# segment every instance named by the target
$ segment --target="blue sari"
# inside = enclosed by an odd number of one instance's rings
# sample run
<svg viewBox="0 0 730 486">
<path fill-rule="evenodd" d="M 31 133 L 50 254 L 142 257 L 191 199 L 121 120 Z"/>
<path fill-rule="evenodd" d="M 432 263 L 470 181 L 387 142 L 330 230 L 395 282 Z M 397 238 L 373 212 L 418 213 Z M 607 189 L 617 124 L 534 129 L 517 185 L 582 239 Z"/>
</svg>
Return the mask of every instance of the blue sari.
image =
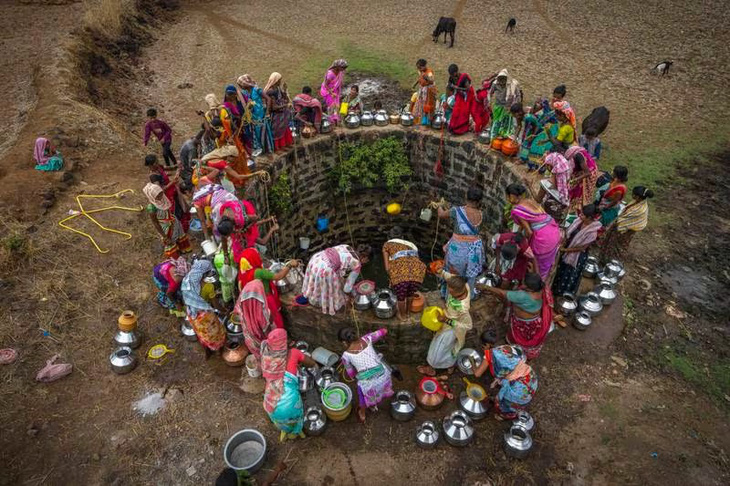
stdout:
<svg viewBox="0 0 730 486">
<path fill-rule="evenodd" d="M 479 235 L 479 228 L 474 226 L 468 219 L 464 207 L 457 207 L 451 209 L 451 217 L 454 222 L 454 233 L 445 247 L 445 270 L 453 274 L 466 278 L 473 293 L 475 289 L 475 279 L 482 272 L 485 261 L 483 243 Z M 445 281 L 442 287 L 442 296 L 446 297 Z M 459 236 L 467 237 L 462 240 Z"/>
<path fill-rule="evenodd" d="M 504 419 L 513 419 L 519 411 L 524 410 L 532 399 L 538 388 L 538 380 L 537 376 L 532 368 L 524 364 L 525 356 L 521 348 L 508 345 L 502 345 L 489 350 L 486 357 L 489 362 L 490 372 L 499 381 L 500 389 L 495 399 L 495 405 L 498 412 Z M 511 379 L 510 375 L 521 364 L 526 371 L 518 377 Z"/>
<path fill-rule="evenodd" d="M 303 403 L 298 386 L 298 380 L 296 376 L 287 371 L 284 375 L 283 380 L 283 390 L 275 408 L 269 415 L 272 422 L 278 429 L 288 434 L 301 434 L 304 422 L 304 414 Z"/>
</svg>

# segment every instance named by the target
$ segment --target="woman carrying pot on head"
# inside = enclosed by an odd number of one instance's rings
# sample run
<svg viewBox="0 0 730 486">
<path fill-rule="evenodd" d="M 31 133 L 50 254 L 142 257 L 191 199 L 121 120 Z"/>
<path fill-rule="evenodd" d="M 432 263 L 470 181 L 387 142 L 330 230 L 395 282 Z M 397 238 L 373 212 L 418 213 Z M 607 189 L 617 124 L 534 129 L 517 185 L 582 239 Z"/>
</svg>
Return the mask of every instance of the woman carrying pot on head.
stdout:
<svg viewBox="0 0 730 486">
<path fill-rule="evenodd" d="M 466 205 L 447 209 L 439 207 L 438 212 L 438 217 L 443 219 L 450 218 L 453 225 L 453 235 L 444 247 L 445 256 L 444 265 L 445 270 L 451 274 L 464 277 L 468 282 L 472 292 L 474 291 L 474 283 L 477 276 L 482 272 L 485 261 L 483 244 L 480 234 L 480 229 L 484 219 L 481 203 L 483 196 L 482 190 L 473 186 L 466 193 Z M 446 297 L 446 288 L 442 285 L 442 296 Z"/>
<path fill-rule="evenodd" d="M 649 211 L 648 200 L 654 196 L 653 191 L 643 186 L 635 186 L 632 191 L 633 201 L 627 205 L 621 213 L 607 229 L 599 245 L 600 249 L 600 259 L 604 262 L 614 259 L 624 258 L 628 249 L 630 242 L 636 233 L 645 229 L 648 223 L 648 217 Z"/>
<path fill-rule="evenodd" d="M 358 419 L 361 423 L 365 422 L 366 408 L 377 410 L 377 405 L 386 399 L 394 395 L 390 369 L 372 344 L 386 337 L 387 330 L 383 328 L 359 338 L 353 328 L 341 328 L 338 333 L 338 338 L 346 348 L 342 355 L 342 361 L 346 374 L 350 379 L 357 378 L 358 408 Z"/>
<path fill-rule="evenodd" d="M 512 420 L 517 417 L 518 412 L 525 410 L 534 396 L 538 388 L 538 376 L 526 362 L 524 354 L 519 347 L 504 345 L 488 349 L 485 353 L 485 358 L 475 371 L 475 376 L 480 377 L 488 370 L 494 378 L 490 388 L 501 387 L 494 399 L 496 413 L 495 417 L 499 420 Z"/>
<path fill-rule="evenodd" d="M 553 297 L 549 287 L 545 285 L 539 275 L 529 272 L 525 277 L 524 284 L 520 289 L 513 291 L 506 291 L 502 289 L 482 285 L 478 286 L 479 291 L 493 294 L 507 302 L 510 321 L 510 329 L 507 335 L 507 342 L 521 346 L 524 349 L 528 360 L 538 357 L 553 320 Z"/>
<path fill-rule="evenodd" d="M 546 281 L 555 262 L 561 238 L 559 227 L 552 217 L 546 213 L 540 205 L 526 195 L 527 189 L 520 184 L 514 183 L 508 186 L 506 190 L 508 201 L 512 207 L 510 214 L 512 220 L 527 238 L 538 265 L 537 271 L 542 279 Z"/>
<path fill-rule="evenodd" d="M 598 189 L 598 193 L 600 196 L 598 206 L 601 211 L 601 222 L 606 228 L 615 220 L 619 213 L 621 203 L 626 193 L 627 189 L 626 183 L 628 178 L 628 169 L 623 166 L 615 166 L 613 170 L 613 176 L 610 182 L 606 185 Z"/>
<path fill-rule="evenodd" d="M 345 59 L 336 59 L 331 65 L 326 73 L 320 89 L 320 93 L 325 103 L 327 113 L 331 122 L 337 124 L 339 121 L 339 113 L 341 92 L 344 80 L 345 71 L 349 65 Z"/>
<path fill-rule="evenodd" d="M 398 227 L 394 227 L 391 231 L 389 240 L 384 245 L 382 251 L 385 269 L 389 276 L 390 286 L 397 295 L 397 315 L 400 320 L 407 320 L 412 298 L 419 289 L 425 277 L 426 267 L 419 257 L 418 249 L 415 244 L 401 238 L 402 230 Z"/>
<path fill-rule="evenodd" d="M 598 234 L 602 227 L 600 220 L 600 212 L 593 203 L 582 207 L 575 221 L 568 227 L 560 250 L 561 256 L 553 287 L 554 294 L 561 295 L 568 293 L 574 295 L 578 290 L 581 280 L 582 273 L 586 263 L 590 246 L 597 240 Z"/>
<path fill-rule="evenodd" d="M 203 279 L 213 268 L 211 263 L 204 259 L 194 260 L 192 267 L 183 280 L 181 287 L 184 302 L 186 306 L 188 320 L 194 329 L 200 343 L 204 346 L 206 353 L 206 360 L 214 352 L 222 348 L 226 340 L 226 332 L 213 307 L 218 305 L 215 296 L 215 291 L 211 284 L 204 283 Z"/>
<path fill-rule="evenodd" d="M 184 257 L 180 257 L 176 259 L 168 259 L 161 263 L 155 265 L 153 272 L 153 279 L 158 289 L 157 298 L 158 303 L 164 308 L 177 317 L 185 317 L 185 313 L 182 308 L 183 306 L 182 296 L 180 292 L 181 284 L 190 267 Z"/>
<path fill-rule="evenodd" d="M 287 349 L 287 332 L 282 329 L 274 329 L 261 344 L 261 366 L 262 374 L 266 381 L 263 405 L 271 421 L 280 431 L 280 442 L 299 437 L 304 438 L 303 428 L 304 420 L 304 413 L 303 402 L 299 391 L 298 370 L 300 364 L 310 367 L 317 366 L 314 361 L 296 348 Z"/>
<path fill-rule="evenodd" d="M 464 347 L 467 332 L 472 329 L 473 324 L 470 312 L 470 288 L 467 282 L 463 277 L 455 276 L 442 270 L 440 277 L 446 280 L 448 294 L 444 311 L 438 318 L 442 323 L 442 327 L 434 336 L 429 347 L 427 358 L 428 366 L 420 366 L 416 369 L 422 374 L 430 376 L 436 376 L 436 370 L 447 369 L 450 374 L 456 362 L 457 353 Z"/>
<path fill-rule="evenodd" d="M 359 245 L 355 251 L 349 245 L 340 245 L 323 250 L 313 255 L 307 266 L 302 287 L 302 296 L 308 303 L 321 308 L 323 313 L 333 315 L 343 307 L 347 301 L 347 295 L 351 292 L 361 270 L 362 265 L 368 262 L 372 251 L 369 245 Z"/>
</svg>

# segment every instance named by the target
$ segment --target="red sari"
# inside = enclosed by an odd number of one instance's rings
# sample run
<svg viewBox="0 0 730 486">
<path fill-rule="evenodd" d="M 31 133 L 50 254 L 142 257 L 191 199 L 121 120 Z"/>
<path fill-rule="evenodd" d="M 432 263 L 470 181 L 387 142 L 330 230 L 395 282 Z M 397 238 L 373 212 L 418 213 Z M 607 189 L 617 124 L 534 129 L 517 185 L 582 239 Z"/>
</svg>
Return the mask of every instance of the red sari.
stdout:
<svg viewBox="0 0 730 486">
<path fill-rule="evenodd" d="M 474 89 L 471 85 L 471 79 L 468 74 L 462 72 L 457 83 L 457 87 L 463 87 L 469 81 L 469 87 L 464 91 L 460 90 L 456 90 L 454 107 L 452 111 L 451 118 L 449 124 L 449 129 L 453 134 L 460 135 L 468 132 L 470 127 L 470 118 L 475 111 L 475 104 L 476 102 Z"/>
<path fill-rule="evenodd" d="M 241 259 L 239 265 L 239 271 L 238 275 L 240 288 L 243 289 L 247 284 L 256 279 L 256 271 L 263 269 L 262 261 L 259 253 L 254 247 L 249 247 L 241 252 Z M 283 328 L 283 317 L 281 314 L 281 304 L 277 286 L 273 280 L 262 281 L 268 284 L 268 290 L 265 294 L 265 298 L 267 302 L 267 307 L 271 315 L 271 318 L 276 327 Z"/>
<path fill-rule="evenodd" d="M 553 298 L 551 290 L 548 286 L 544 286 L 542 293 L 542 306 L 540 314 L 531 319 L 522 319 L 516 316 L 513 309 L 511 313 L 511 324 L 507 336 L 507 341 L 512 344 L 516 344 L 520 346 L 524 349 L 527 359 L 533 359 L 538 357 L 551 326 L 553 318 Z"/>
</svg>

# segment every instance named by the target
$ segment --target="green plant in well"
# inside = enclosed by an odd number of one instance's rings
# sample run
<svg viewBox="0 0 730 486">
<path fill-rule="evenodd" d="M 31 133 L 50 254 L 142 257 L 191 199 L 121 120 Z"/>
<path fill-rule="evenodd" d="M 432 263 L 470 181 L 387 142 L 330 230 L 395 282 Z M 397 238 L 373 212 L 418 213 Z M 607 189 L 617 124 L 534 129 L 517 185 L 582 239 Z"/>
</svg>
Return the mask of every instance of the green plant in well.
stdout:
<svg viewBox="0 0 730 486">
<path fill-rule="evenodd" d="M 269 191 L 269 199 L 272 210 L 276 215 L 282 217 L 289 216 L 293 210 L 293 206 L 291 189 L 288 175 L 285 170 L 279 175 Z"/>
<path fill-rule="evenodd" d="M 340 145 L 339 159 L 331 171 L 330 176 L 333 184 L 338 192 L 346 194 L 351 193 L 355 184 L 369 189 L 378 186 L 382 182 L 387 190 L 392 193 L 408 188 L 408 180 L 412 174 L 409 160 L 402 142 L 392 137 L 366 144 L 344 143 Z"/>
</svg>

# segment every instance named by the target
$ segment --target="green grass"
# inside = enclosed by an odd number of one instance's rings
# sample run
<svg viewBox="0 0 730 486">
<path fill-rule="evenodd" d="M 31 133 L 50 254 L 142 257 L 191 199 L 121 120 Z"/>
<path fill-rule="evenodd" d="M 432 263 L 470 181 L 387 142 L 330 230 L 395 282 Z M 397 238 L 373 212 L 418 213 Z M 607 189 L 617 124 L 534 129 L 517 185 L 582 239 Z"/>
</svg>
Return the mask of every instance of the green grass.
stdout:
<svg viewBox="0 0 730 486">
<path fill-rule="evenodd" d="M 347 41 L 340 41 L 338 45 L 338 56 L 348 60 L 348 72 L 354 72 L 387 77 L 396 81 L 404 88 L 410 87 L 415 79 L 415 67 L 414 62 L 405 56 L 361 48 Z M 332 56 L 328 54 L 318 54 L 303 61 L 293 79 L 293 86 L 310 85 L 314 90 L 318 90 L 325 73 L 333 60 Z"/>
<path fill-rule="evenodd" d="M 676 349 L 670 349 L 665 355 L 666 362 L 671 370 L 679 375 L 686 381 L 705 392 L 717 401 L 728 407 L 726 396 L 730 396 L 730 362 L 714 357 L 710 365 L 703 366 L 708 360 L 701 356 L 699 352 L 691 350 L 683 353 Z"/>
</svg>

